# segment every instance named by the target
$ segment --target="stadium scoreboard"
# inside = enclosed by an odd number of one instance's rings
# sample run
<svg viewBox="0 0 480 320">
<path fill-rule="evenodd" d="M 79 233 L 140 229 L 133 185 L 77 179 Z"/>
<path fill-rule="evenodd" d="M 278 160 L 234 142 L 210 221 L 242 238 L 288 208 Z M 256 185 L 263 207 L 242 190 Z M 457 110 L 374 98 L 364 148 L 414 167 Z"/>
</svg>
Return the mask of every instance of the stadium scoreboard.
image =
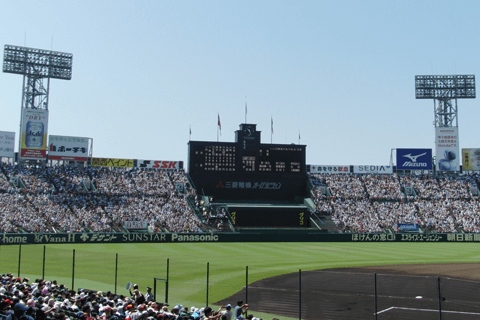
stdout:
<svg viewBox="0 0 480 320">
<path fill-rule="evenodd" d="M 305 145 L 285 144 L 260 144 L 260 131 L 256 130 L 256 124 L 241 124 L 240 129 L 235 132 L 235 142 L 221 142 L 189 141 L 189 174 L 198 190 L 221 199 L 262 199 L 266 200 L 273 199 L 280 200 L 279 197 L 292 198 L 296 196 L 304 196 L 306 187 Z"/>
</svg>

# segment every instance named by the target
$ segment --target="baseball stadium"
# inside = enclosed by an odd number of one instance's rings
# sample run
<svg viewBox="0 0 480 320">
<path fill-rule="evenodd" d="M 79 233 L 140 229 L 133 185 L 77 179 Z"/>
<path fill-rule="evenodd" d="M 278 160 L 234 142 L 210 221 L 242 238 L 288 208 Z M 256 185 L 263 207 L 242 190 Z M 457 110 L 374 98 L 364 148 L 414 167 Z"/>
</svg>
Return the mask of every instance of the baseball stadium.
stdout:
<svg viewBox="0 0 480 320">
<path fill-rule="evenodd" d="M 480 257 L 476 244 L 480 242 L 480 149 L 459 149 L 457 100 L 476 98 L 474 75 L 415 76 L 416 99 L 433 99 L 435 106 L 435 149 L 392 148 L 390 163 L 385 165 L 340 164 L 336 165 L 306 164 L 307 145 L 263 143 L 257 125 L 246 121 L 240 124 L 233 142 L 188 140 L 188 163 L 181 160 L 94 157 L 92 138 L 48 134 L 48 93 L 51 79 L 70 80 L 72 73 L 72 54 L 5 44 L 3 72 L 24 76 L 18 152 L 15 152 L 15 132 L 0 131 L 0 274 L 0 318 L 7 320 L 60 320 L 253 319 L 473 319 L 479 317 Z"/>
</svg>

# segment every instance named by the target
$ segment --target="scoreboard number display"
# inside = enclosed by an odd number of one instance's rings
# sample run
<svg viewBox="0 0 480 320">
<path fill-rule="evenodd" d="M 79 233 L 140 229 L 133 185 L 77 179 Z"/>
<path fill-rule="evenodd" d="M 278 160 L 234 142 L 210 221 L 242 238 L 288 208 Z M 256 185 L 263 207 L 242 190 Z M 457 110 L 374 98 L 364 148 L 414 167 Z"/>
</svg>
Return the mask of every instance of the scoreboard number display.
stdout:
<svg viewBox="0 0 480 320">
<path fill-rule="evenodd" d="M 261 132 L 256 130 L 256 124 L 241 124 L 240 129 L 235 132 L 235 142 L 223 142 L 189 141 L 189 159 L 188 172 L 197 190 L 206 195 L 226 200 L 246 200 L 250 199 L 265 200 L 290 200 L 296 197 L 304 197 L 306 193 L 306 146 L 294 144 L 261 144 L 260 139 Z"/>
</svg>

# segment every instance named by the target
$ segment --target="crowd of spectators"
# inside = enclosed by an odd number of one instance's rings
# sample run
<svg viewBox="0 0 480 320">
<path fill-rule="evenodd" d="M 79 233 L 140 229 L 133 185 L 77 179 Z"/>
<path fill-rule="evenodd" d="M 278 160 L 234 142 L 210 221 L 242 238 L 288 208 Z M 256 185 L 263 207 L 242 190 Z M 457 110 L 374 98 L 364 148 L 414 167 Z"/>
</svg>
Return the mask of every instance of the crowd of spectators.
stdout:
<svg viewBox="0 0 480 320">
<path fill-rule="evenodd" d="M 365 185 L 368 194 L 370 199 L 381 200 L 402 200 L 405 198 L 405 194 L 402 192 L 400 184 L 398 178 L 396 174 L 390 175 L 373 175 L 370 174 L 366 175 L 362 175 L 361 179 Z"/>
<path fill-rule="evenodd" d="M 207 229 L 230 230 L 228 210 L 220 205 L 203 201 L 189 185 L 186 174 L 179 170 L 165 171 L 141 168 L 81 167 L 73 166 L 24 166 L 0 163 L 0 232 L 14 233 L 21 232 L 123 232 L 125 221 L 141 221 L 146 223 L 148 230 L 156 232 L 201 232 Z M 339 229 L 345 232 L 381 232 L 387 230 L 398 231 L 398 224 L 415 223 L 427 231 L 444 232 L 479 232 L 479 194 L 471 192 L 478 189 L 479 176 L 460 175 L 456 177 L 377 175 L 329 174 L 310 174 L 310 180 L 313 186 L 312 195 L 317 214 L 330 215 Z"/>
<path fill-rule="evenodd" d="M 230 305 L 222 306 L 216 312 L 210 307 L 198 308 L 194 306 L 188 307 L 181 305 L 170 306 L 165 303 L 157 302 L 149 287 L 143 295 L 137 285 L 133 285 L 133 293 L 131 289 L 127 296 L 115 294 L 111 292 L 94 291 L 85 289 L 71 290 L 63 284 L 58 284 L 56 280 L 52 281 L 45 281 L 39 278 L 32 282 L 27 278 L 16 278 L 11 274 L 3 274 L 0 278 L 0 319 L 11 320 L 168 320 L 182 320 L 245 319 L 262 320 L 251 315 L 246 315 L 249 306 L 240 301 L 235 308 Z"/>
<path fill-rule="evenodd" d="M 314 187 L 312 191 L 317 213 L 321 215 L 331 215 L 334 222 L 342 232 L 384 232 L 388 230 L 399 232 L 399 224 L 417 224 L 427 232 L 445 233 L 450 232 L 480 232 L 480 202 L 477 194 L 472 194 L 473 190 L 478 190 L 479 176 L 463 176 L 438 178 L 430 176 L 416 176 L 378 175 L 315 174 L 311 176 Z M 406 192 L 409 188 L 413 189 L 413 193 L 407 197 Z"/>
<path fill-rule="evenodd" d="M 149 230 L 156 231 L 187 232 L 201 232 L 204 226 L 188 204 L 187 197 L 195 195 L 195 190 L 191 189 L 183 171 L 162 171 L 150 169 L 60 166 L 22 166 L 2 163 L 0 167 L 0 232 L 72 232 L 99 231 L 106 232 L 123 231 L 124 221 L 147 221 Z"/>
</svg>

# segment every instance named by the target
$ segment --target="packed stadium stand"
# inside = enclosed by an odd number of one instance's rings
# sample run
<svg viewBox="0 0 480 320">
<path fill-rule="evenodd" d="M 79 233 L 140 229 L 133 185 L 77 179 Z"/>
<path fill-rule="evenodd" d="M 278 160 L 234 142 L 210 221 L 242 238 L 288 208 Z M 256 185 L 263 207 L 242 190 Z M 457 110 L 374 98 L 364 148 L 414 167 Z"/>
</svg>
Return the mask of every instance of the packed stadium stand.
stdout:
<svg viewBox="0 0 480 320">
<path fill-rule="evenodd" d="M 203 225 L 186 199 L 195 192 L 189 187 L 184 172 L 137 169 L 56 166 L 50 167 L 30 167 L 2 164 L 0 178 L 0 232 L 56 232 L 115 231 L 124 232 L 124 221 L 134 220 L 148 221 L 148 229 L 153 231 L 192 232 L 202 231 Z M 177 182 L 187 186 L 186 191 L 179 192 L 175 188 Z"/>
<path fill-rule="evenodd" d="M 311 178 L 315 187 L 313 192 L 317 215 L 324 216 L 331 215 L 331 219 L 342 232 L 399 232 L 398 224 L 417 224 L 425 232 L 435 232 L 439 233 L 454 232 L 479 232 L 480 206 L 478 194 L 478 175 L 460 175 L 452 177 L 380 175 L 362 175 L 312 174 Z"/>
<path fill-rule="evenodd" d="M 144 231 L 157 232 L 187 232 L 232 231 L 231 217 L 227 206 L 197 192 L 189 182 L 188 175 L 182 170 L 162 170 L 138 168 L 85 167 L 69 166 L 21 166 L 2 162 L 0 177 L 0 233 L 43 232 L 127 232 L 124 221 L 146 221 L 148 225 Z M 480 206 L 478 192 L 479 175 L 460 175 L 445 177 L 387 174 L 380 175 L 330 174 L 308 174 L 312 204 L 312 217 L 320 217 L 318 225 L 311 223 L 310 227 L 324 228 L 329 220 L 332 224 L 331 232 L 361 232 L 366 233 L 399 232 L 398 224 L 418 224 L 421 232 L 434 232 L 439 233 L 454 232 L 480 233 Z"/>
<path fill-rule="evenodd" d="M 181 305 L 170 306 L 164 303 L 156 302 L 150 288 L 142 292 L 138 290 L 138 286 L 134 285 L 129 296 L 118 295 L 111 292 L 94 291 L 85 289 L 71 290 L 63 284 L 59 284 L 55 281 L 45 281 L 39 278 L 32 282 L 27 278 L 16 278 L 11 274 L 3 274 L 0 278 L 0 318 L 11 320 L 60 320 L 70 319 L 87 320 L 97 319 L 110 320 L 120 320 L 129 319 L 133 320 L 146 319 L 150 320 L 157 319 L 216 319 L 229 312 L 233 307 L 229 305 L 217 311 L 209 307 L 203 308 L 189 307 Z"/>
</svg>

